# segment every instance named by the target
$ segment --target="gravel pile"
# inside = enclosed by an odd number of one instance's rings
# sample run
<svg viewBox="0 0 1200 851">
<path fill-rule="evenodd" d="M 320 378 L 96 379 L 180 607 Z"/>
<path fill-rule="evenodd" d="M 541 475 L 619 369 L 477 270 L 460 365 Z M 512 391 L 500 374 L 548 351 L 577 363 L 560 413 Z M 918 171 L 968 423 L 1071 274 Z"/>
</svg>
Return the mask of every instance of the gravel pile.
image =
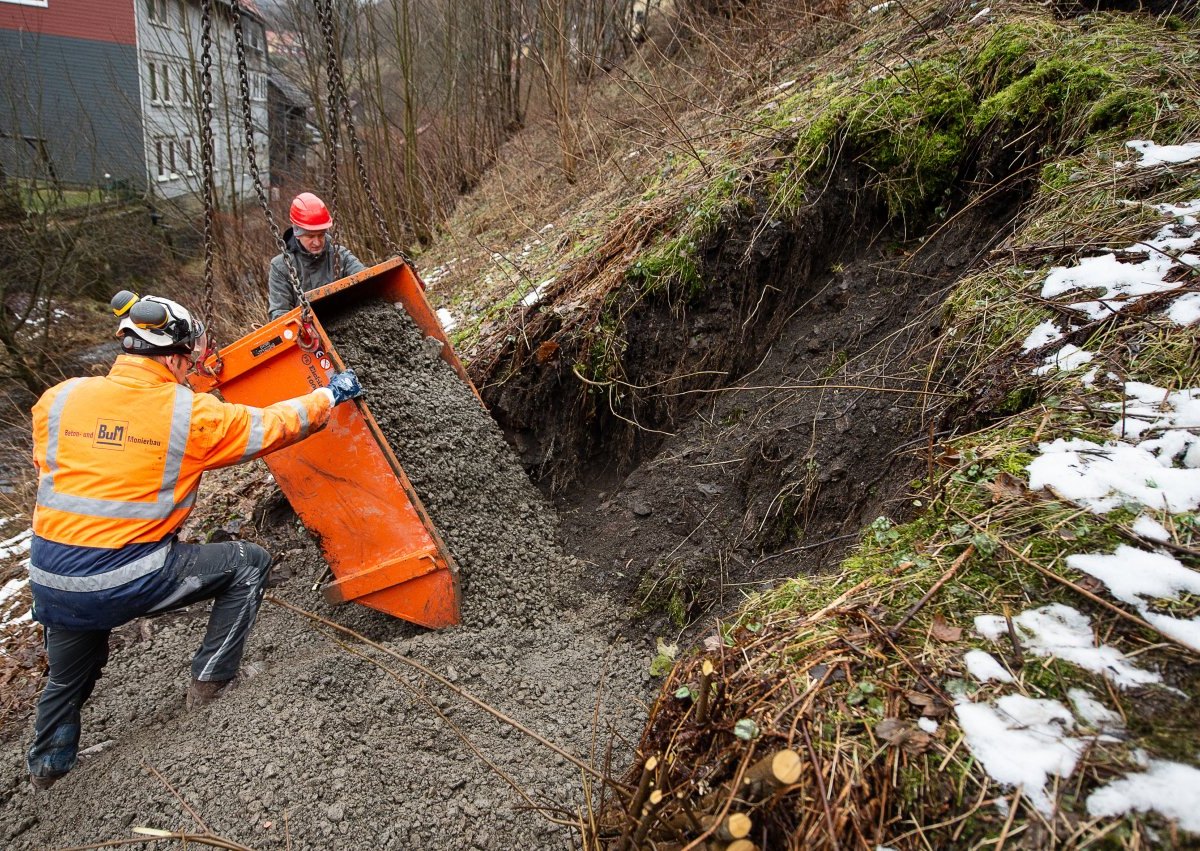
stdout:
<svg viewBox="0 0 1200 851">
<path fill-rule="evenodd" d="M 33 793 L 26 784 L 20 742 L 6 742 L 0 786 L 0 846 L 13 849 L 54 848 L 128 837 L 134 825 L 197 832 L 198 826 L 166 784 L 174 788 L 212 832 L 258 849 L 456 849 L 572 848 L 570 832 L 546 820 L 463 743 L 452 724 L 538 805 L 569 815 L 581 804 L 579 768 L 435 684 L 422 682 L 398 663 L 378 657 L 433 700 L 447 720 L 378 667 L 328 640 L 302 619 L 268 603 L 263 609 L 243 667 L 254 677 L 216 703 L 193 714 L 183 709 L 188 663 L 207 621 L 203 610 L 132 624 L 115 636 L 113 658 L 85 711 L 82 747 L 98 750 L 48 793 Z M 368 403 L 461 568 L 463 595 L 463 626 L 440 632 L 426 632 L 361 606 L 327 608 L 310 589 L 322 561 L 311 543 L 288 557 L 294 577 L 271 593 L 358 630 L 431 668 L 585 760 L 601 765 L 615 736 L 614 764 L 622 765 L 645 720 L 645 658 L 617 636 L 623 614 L 578 589 L 582 565 L 556 546 L 554 513 L 524 475 L 493 421 L 402 312 L 377 301 L 325 320 L 339 353 L 368 389 Z"/>
</svg>

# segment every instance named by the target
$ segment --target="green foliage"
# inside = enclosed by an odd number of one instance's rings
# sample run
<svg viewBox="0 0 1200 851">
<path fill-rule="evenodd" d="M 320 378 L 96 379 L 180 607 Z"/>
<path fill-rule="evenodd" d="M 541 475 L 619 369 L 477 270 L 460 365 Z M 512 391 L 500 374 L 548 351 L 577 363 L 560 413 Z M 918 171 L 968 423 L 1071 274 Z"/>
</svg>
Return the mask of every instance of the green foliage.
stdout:
<svg viewBox="0 0 1200 851">
<path fill-rule="evenodd" d="M 1008 130 L 1042 123 L 1063 124 L 1068 114 L 1093 105 L 1117 81 L 1113 74 L 1103 68 L 1081 63 L 1074 58 L 1050 57 L 1037 63 L 1029 74 L 1019 77 L 1003 89 L 982 102 L 973 120 L 973 130 L 980 133 L 986 128 Z"/>
<path fill-rule="evenodd" d="M 864 96 L 847 113 L 845 129 L 848 139 L 859 158 L 885 177 L 883 185 L 890 213 L 899 217 L 907 216 L 932 199 L 940 198 L 955 179 L 967 140 L 964 130 L 975 106 L 972 90 L 955 65 L 947 61 L 934 59 L 915 63 L 869 83 L 863 89 Z"/>
<path fill-rule="evenodd" d="M 1058 41 L 1061 30 L 1051 20 L 1035 18 L 1023 18 L 998 25 L 969 64 L 969 74 L 981 83 L 981 91 L 986 93 L 996 91 L 1009 85 L 1017 78 L 1028 72 L 1037 57 L 1050 48 Z"/>
<path fill-rule="evenodd" d="M 643 293 L 652 293 L 666 290 L 673 286 L 679 286 L 689 293 L 696 292 L 703 288 L 703 281 L 696 258 L 697 242 L 689 233 L 672 236 L 662 241 L 640 256 L 627 270 L 626 277 L 637 284 Z"/>
<path fill-rule="evenodd" d="M 718 177 L 706 183 L 701 191 L 692 194 L 684 204 L 675 230 L 665 235 L 634 261 L 626 271 L 626 279 L 637 284 L 640 293 L 647 294 L 672 291 L 687 301 L 702 292 L 706 285 L 697 256 L 725 219 L 737 211 L 745 212 L 754 206 L 752 196 L 739 190 L 741 167 L 729 164 Z"/>
</svg>

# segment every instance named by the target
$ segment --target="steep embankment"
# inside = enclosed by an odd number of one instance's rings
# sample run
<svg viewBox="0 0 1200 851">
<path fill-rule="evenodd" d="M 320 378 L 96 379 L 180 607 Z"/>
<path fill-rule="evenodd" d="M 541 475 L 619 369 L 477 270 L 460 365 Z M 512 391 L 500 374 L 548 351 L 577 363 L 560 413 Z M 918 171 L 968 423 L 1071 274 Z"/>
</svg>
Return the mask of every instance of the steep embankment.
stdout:
<svg viewBox="0 0 1200 851">
<path fill-rule="evenodd" d="M 1107 14 L 1059 18 L 1036 6 L 884 3 L 859 16 L 836 47 L 809 40 L 806 63 L 775 62 L 725 125 L 696 121 L 709 145 L 673 157 L 611 224 L 562 237 L 587 247 L 549 279 L 536 265 L 527 279 L 542 282 L 511 320 L 485 325 L 474 371 L 504 423 L 525 438 L 526 459 L 552 488 L 570 487 L 583 471 L 608 473 L 568 492 L 579 549 L 598 563 L 599 587 L 619 589 L 680 626 L 772 574 L 804 574 L 828 564 L 835 538 L 880 511 L 852 556 L 826 580 L 793 582 L 759 597 L 669 675 L 639 752 L 658 768 L 625 776 L 667 794 L 658 807 L 618 800 L 592 842 L 636 836 L 686 844 L 708 834 L 702 815 L 745 814 L 759 847 L 948 847 L 984 841 L 1185 845 L 1194 830 L 1197 726 L 1186 697 L 1196 694 L 1196 475 L 1196 159 L 1200 120 L 1193 21 Z M 757 757 L 794 752 L 804 767 L 781 789 L 763 783 Z M 1002 643 L 1006 669 L 982 655 Z M 837 324 L 838 313 L 858 317 L 856 334 Z"/>
<path fill-rule="evenodd" d="M 578 824 L 586 847 L 691 847 L 723 829 L 761 848 L 1184 846 L 1193 840 L 1195 753 L 1197 519 L 1196 205 L 1200 100 L 1194 23 L 1131 14 L 1059 18 L 1034 3 L 982 8 L 936 0 L 849 10 L 749 7 L 656 39 L 595 92 L 584 114 L 596 177 L 571 186 L 555 173 L 550 136 L 531 129 L 463 207 L 430 257 L 431 296 L 447 309 L 484 397 L 538 480 L 561 499 L 564 545 L 554 545 L 554 518 L 462 388 L 379 307 L 334 325 L 415 485 L 465 567 L 465 627 L 429 635 L 352 607 L 331 615 L 420 660 L 625 783 L 577 813 L 579 768 L 426 682 L 433 707 L 293 614 L 268 605 L 252 650 L 258 678 L 201 714 L 182 715 L 179 686 L 203 621 L 197 613 L 123 629 L 111 668 L 85 715 L 86 745 L 114 740 L 49 795 L 35 800 L 22 785 L 16 741 L 1 822 L 15 847 L 123 837 L 131 824 L 192 828 L 172 788 L 215 830 L 254 847 L 567 847 L 571 840 L 532 807 L 567 803 L 552 815 Z M 321 559 L 277 505 L 230 481 L 209 499 L 285 555 L 280 598 L 310 609 Z M 648 662 L 657 637 L 665 638 L 650 670 L 666 678 L 630 765 Z M 470 734 L 477 752 L 454 736 L 433 706 Z M 679 655 L 677 630 L 698 646 Z"/>
</svg>

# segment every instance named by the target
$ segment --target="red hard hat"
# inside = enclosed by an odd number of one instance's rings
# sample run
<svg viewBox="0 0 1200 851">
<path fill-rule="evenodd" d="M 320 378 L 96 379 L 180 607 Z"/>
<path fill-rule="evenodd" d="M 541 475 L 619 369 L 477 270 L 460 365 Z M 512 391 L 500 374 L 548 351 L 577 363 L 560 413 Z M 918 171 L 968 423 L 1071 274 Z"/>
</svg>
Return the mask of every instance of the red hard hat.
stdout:
<svg viewBox="0 0 1200 851">
<path fill-rule="evenodd" d="M 315 194 L 308 192 L 304 192 L 295 197 L 290 208 L 290 220 L 293 226 L 308 231 L 319 231 L 329 229 L 333 223 L 330 213 L 324 202 Z"/>
</svg>

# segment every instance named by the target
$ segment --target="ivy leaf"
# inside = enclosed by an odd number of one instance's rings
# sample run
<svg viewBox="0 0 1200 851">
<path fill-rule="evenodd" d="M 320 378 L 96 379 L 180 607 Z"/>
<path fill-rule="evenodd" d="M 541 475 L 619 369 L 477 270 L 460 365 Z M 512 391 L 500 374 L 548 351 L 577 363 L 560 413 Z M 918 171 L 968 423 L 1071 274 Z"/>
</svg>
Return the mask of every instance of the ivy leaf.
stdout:
<svg viewBox="0 0 1200 851">
<path fill-rule="evenodd" d="M 753 719 L 747 718 L 743 718 L 736 722 L 733 732 L 740 739 L 744 741 L 750 741 L 758 737 L 760 731 L 758 725 Z"/>
</svg>

